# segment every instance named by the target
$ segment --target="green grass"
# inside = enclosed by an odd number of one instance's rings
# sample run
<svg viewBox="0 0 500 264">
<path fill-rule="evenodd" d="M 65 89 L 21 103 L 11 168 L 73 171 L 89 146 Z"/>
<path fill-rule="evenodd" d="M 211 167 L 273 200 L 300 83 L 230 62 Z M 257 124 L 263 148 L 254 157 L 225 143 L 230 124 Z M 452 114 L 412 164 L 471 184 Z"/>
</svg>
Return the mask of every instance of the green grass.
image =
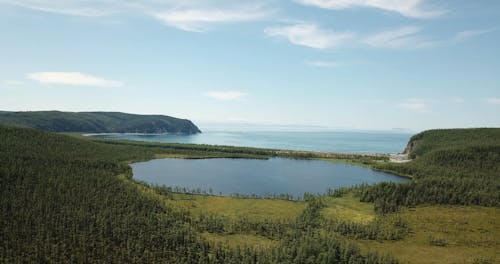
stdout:
<svg viewBox="0 0 500 264">
<path fill-rule="evenodd" d="M 261 199 L 239 198 L 224 196 L 215 196 L 186 194 L 174 193 L 172 199 L 166 200 L 169 205 L 179 209 L 189 210 L 195 216 L 202 214 L 214 214 L 232 219 L 245 218 L 258 221 L 269 220 L 282 220 L 293 219 L 299 216 L 305 208 L 306 203 L 302 201 L 289 201 L 273 199 Z M 327 218 L 333 218 L 360 223 L 367 223 L 375 219 L 376 214 L 373 208 L 373 204 L 360 202 L 359 199 L 350 194 L 343 197 L 324 197 L 326 205 L 322 210 L 322 215 Z"/>
<path fill-rule="evenodd" d="M 305 207 L 305 202 L 300 202 L 269 199 L 245 199 L 223 196 L 194 195 L 188 194 L 174 194 L 174 198 L 168 202 L 176 208 L 188 209 L 195 216 L 202 214 L 215 214 L 233 219 L 244 217 L 251 220 L 263 220 L 267 219 L 278 220 L 282 220 L 291 219 L 297 217 Z"/>
<path fill-rule="evenodd" d="M 385 164 L 389 162 L 389 158 L 387 156 L 383 155 L 384 156 L 376 157 L 371 156 L 365 157 L 361 156 L 357 157 L 356 156 L 352 158 L 338 158 L 322 157 L 316 158 L 314 159 L 321 160 L 332 162 L 337 162 L 351 164 L 369 168 L 373 168 L 377 165 Z"/>
<path fill-rule="evenodd" d="M 268 250 L 276 247 L 279 245 L 279 241 L 270 239 L 262 236 L 249 234 L 242 234 L 222 235 L 205 232 L 200 235 L 204 238 L 213 243 L 220 243 L 226 246 L 233 248 L 239 247 L 241 248 L 248 247 L 248 246 L 258 250 Z"/>
<path fill-rule="evenodd" d="M 496 253 L 500 248 L 499 236 L 500 238 L 500 208 L 494 208 L 471 206 L 427 206 L 406 210 L 401 213 L 401 217 L 410 224 L 411 234 L 400 241 L 385 241 L 351 240 L 360 245 L 367 251 L 376 251 L 382 254 L 391 253 L 400 260 L 410 263 L 473 263 L 478 260 L 489 260 L 491 264 L 500 261 Z M 296 218 L 305 207 L 305 202 L 297 202 L 266 199 L 243 199 L 239 198 L 183 194 L 174 194 L 173 199 L 167 199 L 151 192 L 150 188 L 138 185 L 145 194 L 162 199 L 168 204 L 176 208 L 189 210 L 195 217 L 201 213 L 211 213 L 221 216 L 229 217 L 234 220 L 241 218 L 251 219 L 256 221 L 268 219 L 280 220 Z M 373 208 L 373 204 L 361 202 L 350 193 L 341 198 L 323 197 L 326 205 L 321 212 L 323 217 L 368 224 L 377 217 Z M 231 247 L 244 246 L 267 249 L 276 247 L 279 241 L 255 234 L 247 233 L 223 235 L 205 232 L 200 235 L 213 243 L 221 243 Z M 443 239 L 447 242 L 446 246 L 437 246 L 430 243 L 432 238 Z M 341 237 L 335 233 L 330 233 L 330 236 Z"/>
<path fill-rule="evenodd" d="M 351 193 L 342 197 L 335 198 L 333 197 L 325 197 L 326 207 L 322 209 L 322 215 L 326 218 L 335 218 L 341 220 L 350 221 L 360 223 L 367 223 L 375 219 L 376 215 L 375 213 L 373 204 L 360 202 L 358 197 L 354 197 Z"/>
<path fill-rule="evenodd" d="M 402 215 L 408 222 L 412 231 L 410 235 L 404 239 L 396 242 L 386 241 L 382 242 L 374 241 L 357 241 L 366 250 L 376 250 L 380 252 L 390 252 L 399 259 L 411 263 L 472 263 L 479 260 L 486 260 L 490 263 L 500 263 L 500 224 L 500 208 L 493 208 L 473 206 L 442 206 L 425 206 L 403 211 Z M 432 243 L 433 238 L 446 241 L 446 246 L 437 246 Z"/>
</svg>

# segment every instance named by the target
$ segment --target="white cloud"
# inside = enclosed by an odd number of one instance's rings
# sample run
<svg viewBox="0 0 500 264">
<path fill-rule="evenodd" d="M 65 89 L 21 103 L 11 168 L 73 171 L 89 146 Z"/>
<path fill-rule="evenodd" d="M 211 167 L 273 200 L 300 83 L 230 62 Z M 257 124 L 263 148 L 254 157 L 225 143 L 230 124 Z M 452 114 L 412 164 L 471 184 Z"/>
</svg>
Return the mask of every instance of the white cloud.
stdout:
<svg viewBox="0 0 500 264">
<path fill-rule="evenodd" d="M 444 14 L 445 12 L 441 10 L 425 10 L 422 6 L 423 0 L 296 0 L 296 2 L 306 5 L 315 6 L 320 8 L 336 10 L 361 7 L 364 8 L 374 8 L 392 12 L 395 12 L 407 17 L 418 18 L 433 18 Z"/>
<path fill-rule="evenodd" d="M 415 112 L 421 113 L 425 113 L 430 111 L 430 107 L 427 101 L 422 99 L 408 99 L 401 102 L 396 105 L 397 107 Z"/>
<path fill-rule="evenodd" d="M 262 19 L 268 16 L 270 13 L 259 9 L 251 10 L 253 9 L 226 9 L 228 10 L 220 9 L 187 9 L 183 10 L 172 10 L 152 13 L 152 16 L 168 25 L 187 31 L 200 32 L 208 30 L 211 25 L 223 23 L 253 21 Z"/>
<path fill-rule="evenodd" d="M 241 3 L 226 1 L 215 1 L 193 0 L 188 1 L 178 0 L 167 0 L 159 1 L 155 0 L 145 1 L 135 0 L 131 1 L 103 0 L 88 1 L 84 0 L 12 0 L 0 0 L 0 3 L 4 3 L 40 11 L 67 15 L 91 17 L 101 17 L 119 13 L 129 13 L 149 16 L 170 26 L 187 31 L 198 32 L 202 32 L 222 23 L 230 23 L 261 20 L 269 16 L 274 12 L 273 9 L 268 7 L 266 1 L 255 1 L 251 3 Z"/>
<path fill-rule="evenodd" d="M 0 0 L 0 3 L 5 3 L 22 7 L 40 11 L 62 14 L 68 15 L 92 17 L 104 16 L 109 15 L 116 12 L 120 7 L 120 5 L 116 5 L 116 1 L 107 1 L 91 2 L 79 0 L 74 0 L 70 1 L 64 0 L 17 0 L 13 1 L 5 0 Z"/>
<path fill-rule="evenodd" d="M 332 61 L 307 61 L 306 64 L 313 67 L 337 67 L 340 65 L 336 62 Z"/>
<path fill-rule="evenodd" d="M 362 41 L 363 43 L 373 47 L 382 48 L 409 48 L 411 49 L 441 47 L 460 43 L 481 35 L 494 31 L 493 29 L 481 30 L 472 30 L 457 32 L 454 37 L 450 39 L 431 39 L 421 34 L 422 30 L 420 27 L 410 26 L 405 26 L 399 28 L 383 31 L 366 36 Z"/>
<path fill-rule="evenodd" d="M 484 30 L 464 31 L 456 33 L 453 38 L 445 39 L 436 39 L 422 34 L 422 28 L 415 26 L 405 26 L 365 35 L 356 34 L 351 32 L 335 32 L 327 29 L 323 29 L 312 23 L 303 23 L 289 26 L 268 27 L 264 31 L 268 36 L 284 38 L 294 44 L 319 49 L 328 49 L 340 46 L 357 47 L 361 45 L 366 45 L 375 48 L 398 49 L 415 49 L 444 47 L 456 44 L 487 33 L 495 30 Z M 333 64 L 318 62 L 306 62 L 309 66 L 330 67 L 334 66 Z"/>
<path fill-rule="evenodd" d="M 3 86 L 20 86 L 24 85 L 24 82 L 16 80 L 3 80 L 0 84 Z"/>
<path fill-rule="evenodd" d="M 0 0 L 0 4 L 8 4 L 40 11 L 77 16 L 96 17 L 102 17 L 117 14 L 129 14 L 146 16 L 178 29 L 194 32 L 204 32 L 223 24 L 259 21 L 273 18 L 279 5 L 277 1 L 260 0 L 243 2 L 227 0 L 215 0 L 211 1 L 201 0 L 134 0 L 127 1 L 109 0 L 6 0 Z M 433 40 L 420 34 L 422 30 L 417 27 L 408 26 L 358 37 L 353 32 L 347 31 L 339 32 L 323 29 L 313 23 L 295 22 L 295 25 L 272 27 L 267 28 L 263 31 L 270 36 L 288 39 L 291 43 L 318 49 L 334 48 L 349 41 L 351 46 L 358 46 L 362 44 L 380 48 L 424 48 L 453 45 L 495 30 L 491 29 L 467 30 L 459 32 L 449 39 Z M 425 18 L 442 15 L 444 12 L 423 4 L 425 0 L 296 0 L 296 2 L 306 5 L 335 10 L 364 7 L 396 12 L 409 17 Z"/>
<path fill-rule="evenodd" d="M 456 43 L 465 41 L 475 37 L 489 33 L 495 30 L 491 29 L 485 29 L 483 30 L 469 30 L 463 31 L 456 33 L 453 39 L 452 38 L 452 42 Z"/>
<path fill-rule="evenodd" d="M 119 87 L 124 84 L 118 81 L 109 80 L 86 74 L 78 72 L 36 72 L 27 75 L 27 78 L 45 84 L 51 84 L 74 85 L 86 86 L 109 87 Z"/>
<path fill-rule="evenodd" d="M 490 104 L 496 105 L 500 105 L 500 98 L 492 97 L 488 98 L 486 98 L 485 101 Z"/>
<path fill-rule="evenodd" d="M 224 101 L 236 100 L 241 99 L 247 96 L 247 93 L 242 92 L 238 91 L 212 91 L 204 93 L 204 95 L 212 98 L 217 100 Z"/>
<path fill-rule="evenodd" d="M 297 25 L 288 26 L 270 27 L 265 29 L 264 32 L 268 35 L 274 37 L 280 37 L 285 38 L 292 43 L 298 45 L 319 49 L 326 49 L 336 47 L 345 41 L 353 37 L 353 34 L 349 32 L 335 32 L 319 28 L 316 24 L 295 24 Z"/>
<path fill-rule="evenodd" d="M 406 26 L 395 29 L 386 31 L 379 32 L 365 37 L 362 41 L 363 43 L 373 47 L 382 48 L 423 48 L 434 47 L 440 44 L 442 41 L 437 41 L 429 40 L 417 34 L 421 32 L 421 28 L 412 26 Z"/>
</svg>

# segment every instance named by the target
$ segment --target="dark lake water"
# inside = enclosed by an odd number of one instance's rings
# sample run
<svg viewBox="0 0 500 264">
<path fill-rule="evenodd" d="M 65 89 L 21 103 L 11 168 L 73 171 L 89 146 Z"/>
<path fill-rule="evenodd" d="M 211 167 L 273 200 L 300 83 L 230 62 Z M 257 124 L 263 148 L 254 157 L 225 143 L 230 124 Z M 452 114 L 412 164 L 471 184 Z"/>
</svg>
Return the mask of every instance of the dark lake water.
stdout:
<svg viewBox="0 0 500 264">
<path fill-rule="evenodd" d="M 384 181 L 393 182 L 404 182 L 408 179 L 358 166 L 340 163 L 315 160 L 301 160 L 281 158 L 274 158 L 266 160 L 216 158 L 218 159 L 159 159 L 131 164 L 134 179 L 147 182 L 151 184 L 164 185 L 174 187 L 185 187 L 191 189 L 212 190 L 214 194 L 230 195 L 235 193 L 248 195 L 255 194 L 263 196 L 271 194 L 290 194 L 300 198 L 304 192 L 315 193 L 325 193 L 328 188 L 346 187 L 364 183 L 370 184 Z"/>
</svg>

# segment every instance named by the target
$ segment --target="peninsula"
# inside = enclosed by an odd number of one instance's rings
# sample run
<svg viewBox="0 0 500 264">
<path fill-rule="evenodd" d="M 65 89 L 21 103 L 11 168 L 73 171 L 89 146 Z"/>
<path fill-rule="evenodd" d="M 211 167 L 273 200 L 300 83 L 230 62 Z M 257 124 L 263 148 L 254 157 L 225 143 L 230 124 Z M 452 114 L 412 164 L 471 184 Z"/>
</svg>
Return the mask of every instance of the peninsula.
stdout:
<svg viewBox="0 0 500 264">
<path fill-rule="evenodd" d="M 141 115 L 118 112 L 77 112 L 43 111 L 9 112 L 4 111 L 0 111 L 0 124 L 28 127 L 53 132 L 103 133 L 167 133 L 190 134 L 202 133 L 199 128 L 189 120 L 162 115 Z"/>
</svg>

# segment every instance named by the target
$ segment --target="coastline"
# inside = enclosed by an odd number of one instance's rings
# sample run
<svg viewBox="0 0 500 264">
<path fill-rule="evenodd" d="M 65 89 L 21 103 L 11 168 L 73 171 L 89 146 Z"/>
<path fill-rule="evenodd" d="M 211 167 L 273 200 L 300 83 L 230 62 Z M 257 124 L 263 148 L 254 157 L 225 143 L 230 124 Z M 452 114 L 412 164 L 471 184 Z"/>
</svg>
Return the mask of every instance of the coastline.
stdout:
<svg viewBox="0 0 500 264">
<path fill-rule="evenodd" d="M 323 131 L 319 132 L 315 131 L 308 132 L 304 131 L 229 131 L 212 131 L 208 130 L 201 134 L 189 135 L 173 133 L 85 133 L 84 136 L 94 137 L 104 139 L 111 139 L 128 140 L 155 143 L 176 143 L 209 145 L 243 147 L 291 151 L 349 154 L 378 155 L 384 155 L 396 153 L 400 153 L 404 149 L 412 135 L 405 133 L 399 133 L 389 132 L 383 133 L 378 131 L 373 133 L 362 131 Z"/>
</svg>

